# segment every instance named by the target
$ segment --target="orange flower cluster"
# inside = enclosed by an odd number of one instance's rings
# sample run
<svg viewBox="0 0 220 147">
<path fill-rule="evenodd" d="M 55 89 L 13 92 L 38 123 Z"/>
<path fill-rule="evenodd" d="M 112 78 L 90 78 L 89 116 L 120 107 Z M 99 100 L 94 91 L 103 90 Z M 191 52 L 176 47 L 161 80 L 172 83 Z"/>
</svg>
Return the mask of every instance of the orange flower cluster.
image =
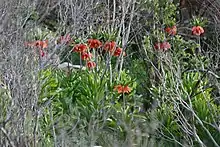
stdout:
<svg viewBox="0 0 220 147">
<path fill-rule="evenodd" d="M 114 88 L 114 90 L 118 92 L 118 94 L 125 93 L 129 94 L 131 92 L 131 88 L 127 85 L 123 86 L 124 85 L 116 85 Z"/>
<path fill-rule="evenodd" d="M 170 46 L 169 42 L 163 42 L 161 43 L 156 43 L 154 46 L 155 49 L 157 50 L 161 50 L 166 51 L 171 48 L 171 44 Z"/>
<path fill-rule="evenodd" d="M 41 49 L 47 48 L 48 46 L 48 40 L 44 40 L 46 41 L 37 41 L 35 42 L 35 46 Z"/>
<path fill-rule="evenodd" d="M 88 61 L 86 66 L 90 69 L 91 69 L 96 67 L 96 63 L 92 61 Z"/>
<path fill-rule="evenodd" d="M 87 51 L 88 48 L 87 45 L 83 44 L 78 44 L 74 46 L 73 51 L 76 52 L 82 53 Z"/>
<path fill-rule="evenodd" d="M 86 66 L 90 69 L 92 69 L 96 67 L 96 63 L 92 61 L 90 61 L 92 57 L 92 55 L 88 50 L 88 49 L 87 45 L 83 44 L 78 44 L 74 46 L 73 51 L 75 52 L 79 52 L 81 56 L 82 61 L 83 60 L 86 60 L 87 61 Z"/>
<path fill-rule="evenodd" d="M 38 41 L 29 42 L 25 42 L 25 46 L 30 47 L 34 47 L 38 48 L 40 53 L 41 57 L 44 57 L 45 56 L 45 52 L 42 50 L 48 47 L 48 40 L 43 40 L 45 41 L 36 40 Z"/>
<path fill-rule="evenodd" d="M 96 49 L 101 47 L 102 45 L 102 43 L 97 39 L 88 39 L 88 44 L 90 49 L 91 48 Z"/>
<path fill-rule="evenodd" d="M 92 54 L 90 53 L 85 52 L 81 53 L 81 56 L 82 60 L 91 60 L 92 56 Z"/>
<path fill-rule="evenodd" d="M 116 42 L 112 41 L 110 42 L 106 42 L 104 46 L 104 50 L 107 51 L 109 51 L 112 55 L 117 57 L 120 56 L 120 55 L 122 52 L 123 51 L 122 48 L 116 47 Z M 123 54 L 124 57 L 126 55 L 124 51 Z"/>
<path fill-rule="evenodd" d="M 123 49 L 116 46 L 116 42 L 112 41 L 110 42 L 106 42 L 104 45 L 103 49 L 106 51 L 111 52 L 113 56 L 118 56 L 116 57 L 120 56 L 121 52 L 122 54 Z M 99 40 L 95 39 L 88 39 L 88 44 L 89 48 L 94 49 L 100 48 L 102 45 L 102 44 Z M 73 50 L 74 52 L 78 52 L 82 53 L 87 51 L 88 48 L 87 45 L 83 44 L 78 44 L 74 46 Z M 124 51 L 123 53 L 124 57 L 126 55 Z"/>
<path fill-rule="evenodd" d="M 120 56 L 122 52 L 122 48 L 117 47 L 113 55 L 114 56 L 118 57 L 119 56 Z M 126 55 L 124 51 L 123 54 L 124 57 Z"/>
<path fill-rule="evenodd" d="M 173 36 L 177 34 L 177 27 L 175 26 L 171 26 L 173 27 L 166 27 L 165 30 L 166 33 Z"/>
<path fill-rule="evenodd" d="M 110 52 L 112 55 L 117 57 L 121 55 L 122 53 L 124 56 L 126 55 L 122 48 L 118 47 L 117 48 L 116 42 L 112 41 L 111 42 L 107 42 L 103 45 L 102 46 L 102 42 L 97 39 L 88 39 L 87 44 L 76 44 L 71 51 L 80 53 L 81 57 L 82 60 L 86 60 L 87 61 L 86 66 L 90 69 L 96 67 L 96 63 L 92 61 L 91 62 L 92 56 L 92 54 L 91 54 L 89 49 L 97 49 L 103 47 L 103 50 L 107 52 Z"/>
<path fill-rule="evenodd" d="M 199 36 L 204 33 L 204 29 L 200 26 L 194 26 L 192 29 L 192 34 L 198 36 Z"/>
<path fill-rule="evenodd" d="M 116 42 L 112 41 L 110 42 L 106 42 L 104 46 L 104 50 L 106 51 L 110 51 L 111 52 L 115 50 L 116 48 Z"/>
<path fill-rule="evenodd" d="M 102 46 L 102 44 L 99 40 L 95 39 L 88 39 L 88 46 L 85 44 L 78 44 L 74 46 L 73 51 L 75 52 L 79 52 L 81 54 L 81 58 L 82 60 L 86 60 L 87 61 L 86 66 L 90 69 L 92 69 L 96 67 L 96 63 L 92 61 L 90 61 L 92 57 L 92 54 L 89 52 L 88 47 L 89 45 L 89 48 L 93 48 L 94 49 L 98 48 Z"/>
<path fill-rule="evenodd" d="M 43 40 L 45 41 L 36 40 L 38 41 L 29 42 L 25 42 L 25 46 L 33 47 L 37 47 L 38 48 L 43 49 L 48 47 L 48 40 Z"/>
</svg>

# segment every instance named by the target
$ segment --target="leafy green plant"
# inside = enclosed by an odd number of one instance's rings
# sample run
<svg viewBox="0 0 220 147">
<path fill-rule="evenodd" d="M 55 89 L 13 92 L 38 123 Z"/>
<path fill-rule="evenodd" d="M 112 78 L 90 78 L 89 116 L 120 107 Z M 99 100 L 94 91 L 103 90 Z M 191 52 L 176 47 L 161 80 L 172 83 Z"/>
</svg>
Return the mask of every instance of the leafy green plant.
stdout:
<svg viewBox="0 0 220 147">
<path fill-rule="evenodd" d="M 199 146 L 197 138 L 188 134 L 187 132 L 181 133 L 180 134 L 181 130 L 189 130 L 194 131 L 190 128 L 194 126 L 196 127 L 196 132 L 203 143 L 209 146 L 214 146 L 220 143 L 218 139 L 219 135 L 218 130 L 216 124 L 219 120 L 218 113 L 219 115 L 219 105 L 215 104 L 214 100 L 211 95 L 212 88 L 207 88 L 208 84 L 207 78 L 203 77 L 201 73 L 195 72 L 195 73 L 191 72 L 187 73 L 183 73 L 181 85 L 179 82 L 179 87 L 175 87 L 178 82 L 176 83 L 172 83 L 174 82 L 169 75 L 167 78 L 166 92 L 162 91 L 165 88 L 160 87 L 152 89 L 155 98 L 163 97 L 163 100 L 159 106 L 157 110 L 158 118 L 162 123 L 161 130 L 160 134 L 163 134 L 166 139 L 172 140 L 176 143 L 184 143 L 185 138 L 183 136 L 192 136 L 190 137 L 193 141 L 195 146 Z M 190 127 L 184 128 L 185 125 L 189 125 Z M 175 91 L 171 90 L 175 88 Z M 183 121 L 188 120 L 185 122 Z M 175 139 L 172 138 L 175 137 Z"/>
</svg>

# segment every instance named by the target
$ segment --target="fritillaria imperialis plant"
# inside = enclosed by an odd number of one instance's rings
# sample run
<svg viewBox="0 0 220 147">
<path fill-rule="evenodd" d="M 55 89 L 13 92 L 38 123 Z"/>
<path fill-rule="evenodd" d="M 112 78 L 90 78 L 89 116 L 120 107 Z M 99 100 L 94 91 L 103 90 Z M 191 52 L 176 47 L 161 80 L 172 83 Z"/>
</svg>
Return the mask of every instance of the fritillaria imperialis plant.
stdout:
<svg viewBox="0 0 220 147">
<path fill-rule="evenodd" d="M 45 56 L 45 52 L 46 51 L 42 50 L 48 48 L 48 40 L 42 40 L 44 41 L 38 40 L 37 41 L 29 42 L 25 42 L 25 46 L 27 47 L 38 48 L 40 53 L 41 57 L 44 57 Z"/>
<path fill-rule="evenodd" d="M 192 30 L 192 34 L 198 36 L 202 35 L 204 32 L 204 31 L 203 27 L 199 26 L 193 26 Z"/>
<path fill-rule="evenodd" d="M 177 34 L 177 26 L 175 25 L 171 27 L 167 27 L 166 26 L 165 31 L 168 35 L 172 35 L 173 36 Z"/>
</svg>

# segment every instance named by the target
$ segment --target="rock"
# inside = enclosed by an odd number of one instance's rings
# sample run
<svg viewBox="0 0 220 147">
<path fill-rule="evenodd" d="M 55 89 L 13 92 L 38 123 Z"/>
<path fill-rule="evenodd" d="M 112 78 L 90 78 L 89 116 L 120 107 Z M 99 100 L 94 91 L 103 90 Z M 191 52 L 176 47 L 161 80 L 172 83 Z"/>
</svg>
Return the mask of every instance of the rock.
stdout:
<svg viewBox="0 0 220 147">
<path fill-rule="evenodd" d="M 64 62 L 58 65 L 58 69 L 67 70 L 69 69 L 67 68 L 71 69 L 75 69 L 75 70 L 79 69 L 84 70 L 87 68 L 85 66 L 75 65 L 71 65 L 73 64 L 66 62 Z"/>
</svg>

